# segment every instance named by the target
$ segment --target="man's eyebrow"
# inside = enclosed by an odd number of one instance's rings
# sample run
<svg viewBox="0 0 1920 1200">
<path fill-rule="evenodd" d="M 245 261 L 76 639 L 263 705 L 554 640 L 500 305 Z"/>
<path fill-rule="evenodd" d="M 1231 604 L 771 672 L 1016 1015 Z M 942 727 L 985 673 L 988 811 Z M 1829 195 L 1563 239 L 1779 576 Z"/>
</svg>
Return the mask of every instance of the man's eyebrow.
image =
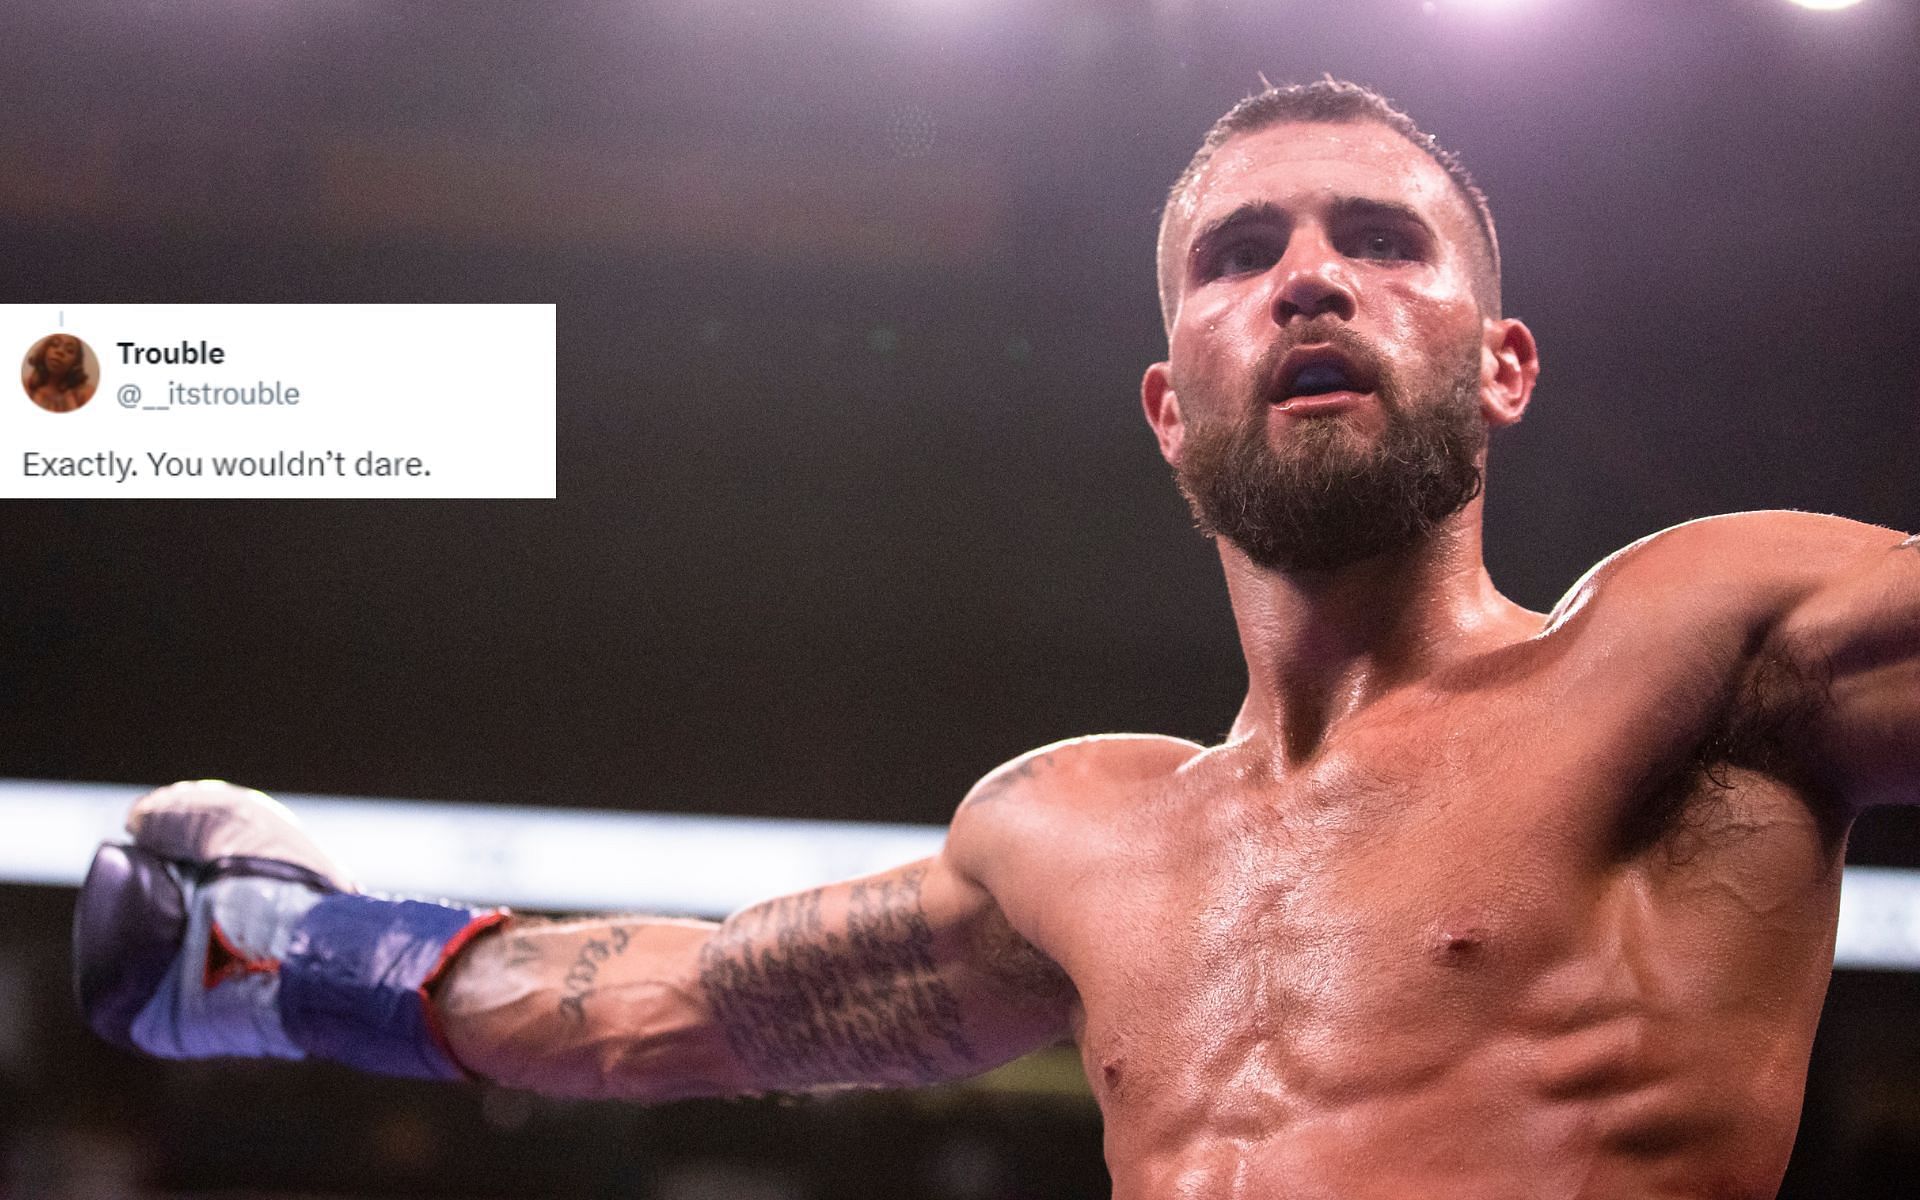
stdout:
<svg viewBox="0 0 1920 1200">
<path fill-rule="evenodd" d="M 1435 232 L 1431 222 L 1415 208 L 1403 202 L 1366 197 L 1344 196 L 1335 199 L 1332 206 L 1334 219 L 1381 219 L 1413 226 L 1431 235 Z"/>
<path fill-rule="evenodd" d="M 1200 228 L 1191 239 L 1189 245 L 1189 258 L 1242 227 L 1250 225 L 1289 225 L 1292 219 L 1281 206 L 1268 202 L 1248 202 L 1238 206 Z"/>
<path fill-rule="evenodd" d="M 1290 225 L 1294 218 L 1278 204 L 1263 201 L 1243 203 L 1201 227 L 1192 238 L 1189 249 L 1190 258 L 1244 226 Z M 1399 201 L 1350 195 L 1335 197 L 1330 205 L 1332 220 L 1349 221 L 1360 219 L 1384 220 L 1411 226 L 1437 237 L 1432 223 L 1414 207 Z"/>
</svg>

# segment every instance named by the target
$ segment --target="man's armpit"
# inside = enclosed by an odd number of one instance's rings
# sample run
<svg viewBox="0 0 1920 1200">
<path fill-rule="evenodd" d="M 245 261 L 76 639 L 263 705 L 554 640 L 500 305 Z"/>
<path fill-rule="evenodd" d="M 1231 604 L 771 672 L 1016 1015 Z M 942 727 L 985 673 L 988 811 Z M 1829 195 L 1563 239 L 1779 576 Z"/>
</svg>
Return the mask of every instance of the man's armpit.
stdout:
<svg viewBox="0 0 1920 1200">
<path fill-rule="evenodd" d="M 932 933 L 920 894 L 928 869 L 920 866 L 850 885 L 844 918 L 823 915 L 824 888 L 759 905 L 730 919 L 701 952 L 700 981 L 706 1001 L 737 1059 L 770 1090 L 838 1085 L 934 1082 L 976 1070 L 979 1058 L 963 1033 L 958 1001 L 936 972 Z"/>
<path fill-rule="evenodd" d="M 1778 633 L 1762 646 L 1735 683 L 1725 708 L 1696 753 L 1696 764 L 1709 778 L 1724 785 L 1723 773 L 1728 767 L 1752 770 L 1805 787 L 1804 777 L 1813 760 L 1820 724 L 1832 708 L 1833 664 L 1825 649 L 1804 637 Z"/>
<path fill-rule="evenodd" d="M 968 933 L 968 959 L 993 983 L 1002 987 L 1018 999 L 1048 1004 L 1069 1002 L 1075 994 L 1074 986 L 1065 971 L 1050 957 L 1030 942 L 1014 928 L 997 905 L 990 905 L 986 912 Z"/>
</svg>

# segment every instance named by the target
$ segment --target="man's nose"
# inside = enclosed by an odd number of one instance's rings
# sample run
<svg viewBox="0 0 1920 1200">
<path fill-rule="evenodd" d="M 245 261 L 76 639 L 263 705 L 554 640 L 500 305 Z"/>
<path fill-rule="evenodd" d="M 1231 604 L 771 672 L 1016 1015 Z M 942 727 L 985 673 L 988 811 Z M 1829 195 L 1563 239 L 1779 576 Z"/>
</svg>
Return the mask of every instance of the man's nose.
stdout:
<svg viewBox="0 0 1920 1200">
<path fill-rule="evenodd" d="M 1276 323 L 1284 326 L 1294 319 L 1309 320 L 1322 315 L 1331 315 L 1343 320 L 1353 320 L 1357 309 L 1356 295 L 1344 261 L 1323 238 L 1296 235 L 1280 263 L 1280 279 L 1273 302 L 1273 317 Z"/>
</svg>

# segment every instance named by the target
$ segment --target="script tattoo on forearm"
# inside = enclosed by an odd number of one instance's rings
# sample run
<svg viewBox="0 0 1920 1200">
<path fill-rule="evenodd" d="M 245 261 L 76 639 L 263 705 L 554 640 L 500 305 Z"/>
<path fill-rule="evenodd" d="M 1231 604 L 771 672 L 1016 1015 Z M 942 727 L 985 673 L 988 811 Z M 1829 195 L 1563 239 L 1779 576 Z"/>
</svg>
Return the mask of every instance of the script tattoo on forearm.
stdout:
<svg viewBox="0 0 1920 1200">
<path fill-rule="evenodd" d="M 772 1088 L 798 1088 L 848 1083 L 933 1082 L 972 1069 L 979 1059 L 963 1034 L 958 1002 L 936 973 L 931 931 L 920 895 L 926 872 L 922 867 L 851 885 L 844 930 L 829 930 L 819 890 L 777 900 L 742 913 L 727 922 L 702 951 L 700 978 L 706 999 L 737 1058 Z"/>
<path fill-rule="evenodd" d="M 513 936 L 508 944 L 504 966 L 508 968 L 522 968 L 530 966 L 537 962 L 540 957 L 539 949 L 531 939 L 523 936 Z"/>
<path fill-rule="evenodd" d="M 558 1004 L 558 1011 L 578 1028 L 586 1024 L 586 1001 L 593 995 L 602 965 L 612 958 L 622 955 L 630 945 L 631 935 L 623 928 L 615 925 L 606 931 L 605 936 L 591 936 L 582 945 L 562 982 L 562 996 Z"/>
</svg>

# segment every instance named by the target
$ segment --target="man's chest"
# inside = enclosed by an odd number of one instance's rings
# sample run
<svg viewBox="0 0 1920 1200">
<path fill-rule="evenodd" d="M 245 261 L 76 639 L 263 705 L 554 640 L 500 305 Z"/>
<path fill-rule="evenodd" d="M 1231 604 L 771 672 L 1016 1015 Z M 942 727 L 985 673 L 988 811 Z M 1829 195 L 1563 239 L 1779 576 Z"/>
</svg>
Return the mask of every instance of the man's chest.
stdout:
<svg viewBox="0 0 1920 1200">
<path fill-rule="evenodd" d="M 1087 1019 L 1082 1041 L 1098 1086 L 1208 1089 L 1220 1080 L 1283 1080 L 1292 1091 L 1392 1089 L 1502 1038 L 1575 1028 L 1609 1005 L 1623 1012 L 1645 1003 L 1644 982 L 1621 972 L 1635 957 L 1706 995 L 1738 991 L 1765 962 L 1785 908 L 1817 946 L 1838 842 L 1794 788 L 1750 769 L 1699 761 L 1690 723 L 1669 712 L 1666 736 L 1646 714 L 1409 706 L 1397 721 L 1354 730 L 1290 775 L 1258 771 L 1225 755 L 1129 806 L 1134 825 L 1097 840 L 1106 859 L 1053 917 L 1061 959 L 1079 986 Z"/>
</svg>

